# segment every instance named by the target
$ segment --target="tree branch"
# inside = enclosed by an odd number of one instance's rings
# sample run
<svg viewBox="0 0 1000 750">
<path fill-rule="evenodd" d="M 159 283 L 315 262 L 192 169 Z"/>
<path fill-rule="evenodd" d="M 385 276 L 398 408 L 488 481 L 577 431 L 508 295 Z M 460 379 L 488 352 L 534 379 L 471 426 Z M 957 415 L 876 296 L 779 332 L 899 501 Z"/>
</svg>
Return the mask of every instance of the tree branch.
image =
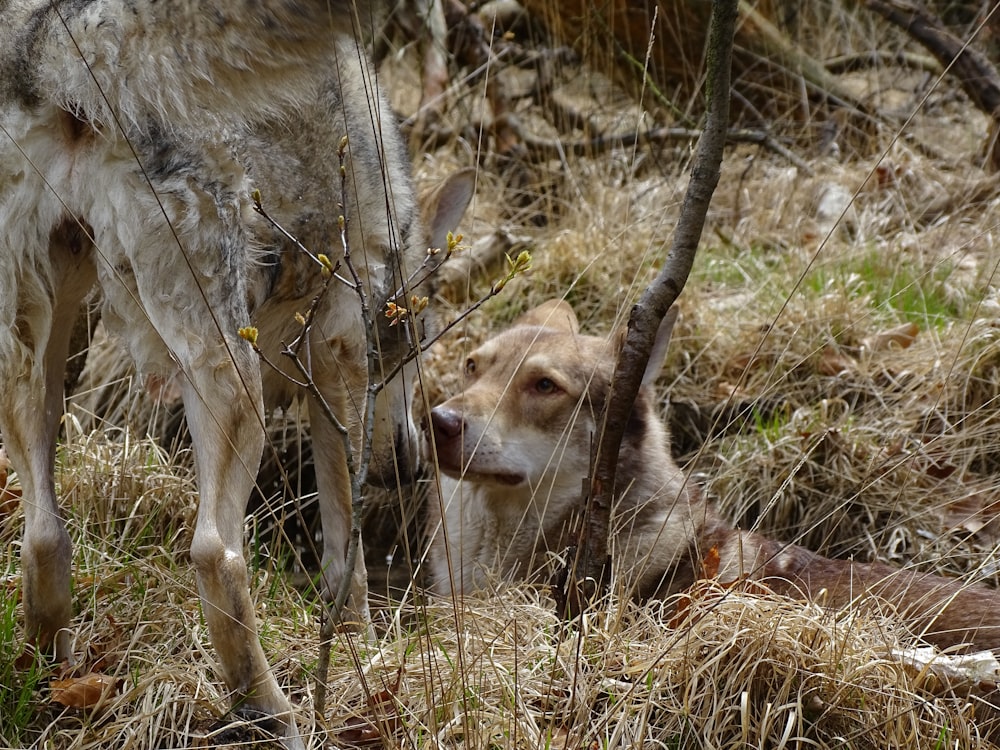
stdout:
<svg viewBox="0 0 1000 750">
<path fill-rule="evenodd" d="M 925 9 L 913 3 L 902 0 L 866 0 L 867 7 L 902 29 L 927 49 L 956 80 L 978 109 L 996 120 L 1000 109 L 1000 78 L 995 67 L 984 54 L 970 46 L 970 42 L 956 36 L 945 29 L 943 23 Z"/>
<path fill-rule="evenodd" d="M 708 105 L 705 130 L 698 144 L 691 175 L 671 249 L 657 278 L 645 291 L 631 312 L 627 333 L 617 362 L 603 416 L 589 482 L 585 482 L 585 513 L 583 529 L 568 587 L 560 604 L 564 616 L 573 617 L 584 611 L 592 597 L 601 591 L 607 565 L 610 522 L 615 495 L 617 462 L 625 427 L 632 410 L 661 321 L 680 293 L 690 273 L 711 199 L 719 180 L 729 118 L 731 59 L 737 14 L 738 0 L 716 0 L 713 5 L 709 42 L 707 91 Z"/>
</svg>

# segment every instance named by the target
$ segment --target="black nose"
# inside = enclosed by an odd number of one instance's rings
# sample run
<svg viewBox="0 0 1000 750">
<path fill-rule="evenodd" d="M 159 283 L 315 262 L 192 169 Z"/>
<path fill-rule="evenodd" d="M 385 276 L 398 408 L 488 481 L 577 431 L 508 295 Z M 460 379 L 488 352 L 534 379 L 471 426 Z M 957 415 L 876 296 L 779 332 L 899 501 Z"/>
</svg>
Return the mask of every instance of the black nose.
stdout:
<svg viewBox="0 0 1000 750">
<path fill-rule="evenodd" d="M 456 438 L 460 436 L 464 430 L 464 420 L 461 413 L 449 408 L 438 406 L 431 411 L 431 421 L 435 438 L 448 440 Z"/>
</svg>

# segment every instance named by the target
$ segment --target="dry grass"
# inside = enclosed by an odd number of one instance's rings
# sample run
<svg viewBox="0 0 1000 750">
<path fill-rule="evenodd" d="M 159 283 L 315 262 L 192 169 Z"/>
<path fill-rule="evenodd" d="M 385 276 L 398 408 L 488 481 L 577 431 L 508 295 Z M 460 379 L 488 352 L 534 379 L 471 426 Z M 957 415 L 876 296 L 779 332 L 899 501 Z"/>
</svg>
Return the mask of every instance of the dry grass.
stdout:
<svg viewBox="0 0 1000 750">
<path fill-rule="evenodd" d="M 354 636 L 337 636 L 326 715 L 312 715 L 312 668 L 317 657 L 315 611 L 278 573 L 255 568 L 252 584 L 263 622 L 262 638 L 283 683 L 301 706 L 300 727 L 312 734 L 311 746 L 466 747 L 805 747 L 923 747 L 940 737 L 942 747 L 980 747 L 987 705 L 942 691 L 932 680 L 890 657 L 907 640 L 892 617 L 868 610 L 837 612 L 771 595 L 756 587 L 752 592 L 705 582 L 684 596 L 680 617 L 673 601 L 644 607 L 608 605 L 570 628 L 559 623 L 552 601 L 535 589 L 499 587 L 491 595 L 458 603 L 410 597 L 378 611 L 379 639 L 366 645 Z M 197 747 L 234 747 L 266 741 L 242 723 L 220 715 L 228 703 L 212 670 L 213 656 L 176 522 L 194 506 L 190 481 L 151 461 L 157 450 L 144 440 L 112 452 L 90 440 L 67 450 L 61 482 L 77 496 L 72 523 L 77 551 L 77 648 L 84 666 L 117 678 L 118 691 L 94 710 L 67 709 L 53 702 L 43 684 L 31 696 L 37 712 L 19 737 L 6 725 L 3 745 L 29 744 L 57 749 Z M 10 550 L 19 522 L 15 513 L 4 525 L 2 542 Z M 140 534 L 126 532 L 137 516 L 146 521 Z M 6 683 L 4 703 L 22 686 Z M 134 500 L 142 510 L 123 513 Z"/>
<path fill-rule="evenodd" d="M 985 124 L 966 101 L 940 89 L 895 144 L 879 139 L 863 158 L 805 153 L 812 175 L 759 148 L 731 148 L 693 277 L 679 302 L 682 312 L 661 384 L 679 458 L 734 522 L 823 551 L 996 582 L 1000 454 L 995 447 L 1000 386 L 1000 299 L 995 288 L 998 193 L 977 189 L 987 177 L 975 167 Z M 317 657 L 315 605 L 281 573 L 285 554 L 273 542 L 250 535 L 252 579 L 266 651 L 300 710 L 299 727 L 311 733 L 311 747 L 344 746 L 501 748 L 738 747 L 990 747 L 990 709 L 973 696 L 951 695 L 889 655 L 912 641 L 891 614 L 860 610 L 835 612 L 768 594 L 699 584 L 676 621 L 670 604 L 602 608 L 575 629 L 562 630 L 543 591 L 504 588 L 462 604 L 425 599 L 414 589 L 379 611 L 379 640 L 368 644 L 343 635 L 335 646 L 326 715 L 312 714 L 312 669 Z M 84 750 L 233 746 L 262 741 L 242 724 L 230 728 L 187 554 L 197 498 L 189 463 L 143 439 L 147 412 L 125 409 L 114 420 L 134 428 L 69 433 L 60 450 L 58 480 L 76 546 L 76 648 L 84 666 L 119 678 L 117 692 L 95 711 L 64 708 L 50 700 L 49 677 L 11 668 L 21 641 L 15 626 L 21 512 L 6 505 L 0 519 L 5 606 L 0 615 L 0 746 Z M 534 253 L 533 269 L 433 350 L 425 372 L 429 392 L 451 391 L 462 352 L 530 306 L 556 295 L 570 299 L 588 331 L 606 332 L 621 320 L 663 254 L 685 185 L 686 146 L 533 164 L 514 180 L 507 165 L 484 158 L 478 198 L 462 229 L 473 240 L 501 228 L 519 238 Z M 913 74 L 886 70 L 877 75 L 853 75 L 850 84 L 904 110 L 921 98 Z M 457 140 L 416 160 L 419 174 L 428 178 L 475 161 L 473 144 Z M 879 43 L 878 29 L 844 15 L 851 35 L 807 40 L 834 53 Z M 618 107 L 605 120 L 640 121 L 618 98 L 569 76 L 566 97 Z M 459 120 L 479 113 L 481 88 L 458 84 L 444 115 Z M 475 297 L 502 271 L 495 257 L 468 284 Z M 405 64 L 392 72 L 398 106 L 408 107 Z M 909 322 L 919 330 L 909 342 L 879 336 Z M 435 301 L 447 318 L 467 303 L 457 295 Z"/>
</svg>

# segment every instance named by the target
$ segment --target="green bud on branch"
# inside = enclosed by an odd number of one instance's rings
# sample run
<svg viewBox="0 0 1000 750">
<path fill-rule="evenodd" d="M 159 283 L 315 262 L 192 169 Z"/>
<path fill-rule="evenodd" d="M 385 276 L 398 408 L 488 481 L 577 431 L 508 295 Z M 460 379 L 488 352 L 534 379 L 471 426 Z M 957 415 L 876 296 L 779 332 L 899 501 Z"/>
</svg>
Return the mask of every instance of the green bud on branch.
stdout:
<svg viewBox="0 0 1000 750">
<path fill-rule="evenodd" d="M 506 255 L 508 266 L 507 274 L 501 279 L 493 284 L 492 291 L 494 294 L 498 293 L 514 278 L 518 275 L 531 270 L 532 257 L 528 251 L 522 251 L 517 257 L 512 259 L 509 255 Z"/>
<path fill-rule="evenodd" d="M 238 335 L 249 343 L 255 348 L 257 347 L 258 329 L 253 326 L 248 326 L 246 327 L 241 327 L 238 331 Z"/>
</svg>

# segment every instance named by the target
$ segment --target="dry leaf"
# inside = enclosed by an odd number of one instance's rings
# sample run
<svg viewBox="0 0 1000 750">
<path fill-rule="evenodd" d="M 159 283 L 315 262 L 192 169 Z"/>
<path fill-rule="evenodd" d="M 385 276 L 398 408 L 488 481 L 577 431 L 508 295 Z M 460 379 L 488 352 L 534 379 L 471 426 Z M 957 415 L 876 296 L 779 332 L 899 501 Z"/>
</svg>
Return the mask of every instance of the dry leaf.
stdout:
<svg viewBox="0 0 1000 750">
<path fill-rule="evenodd" d="M 374 710 L 378 709 L 385 710 L 386 706 L 390 706 L 394 707 L 404 671 L 404 669 L 401 665 L 397 670 L 394 681 L 387 685 L 384 690 L 371 694 L 368 698 L 369 707 Z"/>
<path fill-rule="evenodd" d="M 939 461 L 932 458 L 917 465 L 926 475 L 935 479 L 945 479 L 955 474 L 960 468 L 954 464 L 943 461 Z"/>
<path fill-rule="evenodd" d="M 50 684 L 53 702 L 73 708 L 81 709 L 94 707 L 115 693 L 118 683 L 118 678 L 94 672 L 90 672 L 80 677 L 60 680 L 53 680 Z"/>
<path fill-rule="evenodd" d="M 24 672 L 29 670 L 35 665 L 39 658 L 35 646 L 31 643 L 26 643 L 20 654 L 14 661 L 14 667 L 17 671 Z"/>
<path fill-rule="evenodd" d="M 904 349 L 913 344 L 920 331 L 918 324 L 910 322 L 882 332 L 877 333 L 863 340 L 862 346 L 871 351 L 882 351 L 894 349 Z"/>
<path fill-rule="evenodd" d="M 945 529 L 963 531 L 976 535 L 982 543 L 995 544 L 1000 536 L 1000 500 L 993 499 L 991 494 L 977 492 L 949 503 L 942 509 L 940 515 Z"/>
<path fill-rule="evenodd" d="M 713 546 L 707 553 L 702 563 L 703 571 L 703 578 L 708 579 L 713 579 L 717 577 L 719 573 L 720 565 L 721 560 L 719 550 L 717 546 Z"/>
<path fill-rule="evenodd" d="M 1000 663 L 992 651 L 983 651 L 966 654 L 943 654 L 933 647 L 893 649 L 892 656 L 919 674 L 929 673 L 939 680 L 946 688 L 967 692 L 963 688 L 970 687 L 981 692 L 994 693 L 1000 681 Z"/>
<path fill-rule="evenodd" d="M 394 681 L 386 685 L 384 689 L 368 696 L 368 705 L 371 718 L 364 716 L 349 716 L 341 729 L 335 730 L 338 739 L 344 744 L 356 747 L 363 747 L 382 743 L 384 734 L 391 734 L 397 731 L 401 725 L 401 719 L 398 711 L 397 698 L 404 670 L 401 666 L 396 673 Z"/>
<path fill-rule="evenodd" d="M 364 747 L 378 744 L 382 744 L 382 734 L 377 726 L 368 720 L 361 717 L 351 717 L 345 723 L 342 729 L 333 730 L 337 740 L 345 745 L 353 747 Z"/>
<path fill-rule="evenodd" d="M 685 623 L 688 617 L 688 610 L 691 608 L 692 596 L 690 588 L 689 591 L 678 597 L 675 609 L 666 626 L 671 629 L 678 629 Z"/>
<path fill-rule="evenodd" d="M 897 185 L 899 178 L 904 172 L 903 167 L 884 162 L 876 168 L 874 177 L 876 186 L 880 189 Z M 870 181 L 865 186 L 866 188 L 871 187 Z"/>
<path fill-rule="evenodd" d="M 704 597 L 713 584 L 705 583 L 717 577 L 720 569 L 720 554 L 717 546 L 713 546 L 707 553 L 702 563 L 701 575 L 677 600 L 677 604 L 673 614 L 668 623 L 668 627 L 676 629 L 682 626 L 688 618 L 689 610 L 694 599 Z"/>
<path fill-rule="evenodd" d="M 826 346 L 820 354 L 816 367 L 818 373 L 827 376 L 835 376 L 845 372 L 850 372 L 855 369 L 855 363 L 853 359 L 839 351 L 836 347 Z"/>
</svg>

